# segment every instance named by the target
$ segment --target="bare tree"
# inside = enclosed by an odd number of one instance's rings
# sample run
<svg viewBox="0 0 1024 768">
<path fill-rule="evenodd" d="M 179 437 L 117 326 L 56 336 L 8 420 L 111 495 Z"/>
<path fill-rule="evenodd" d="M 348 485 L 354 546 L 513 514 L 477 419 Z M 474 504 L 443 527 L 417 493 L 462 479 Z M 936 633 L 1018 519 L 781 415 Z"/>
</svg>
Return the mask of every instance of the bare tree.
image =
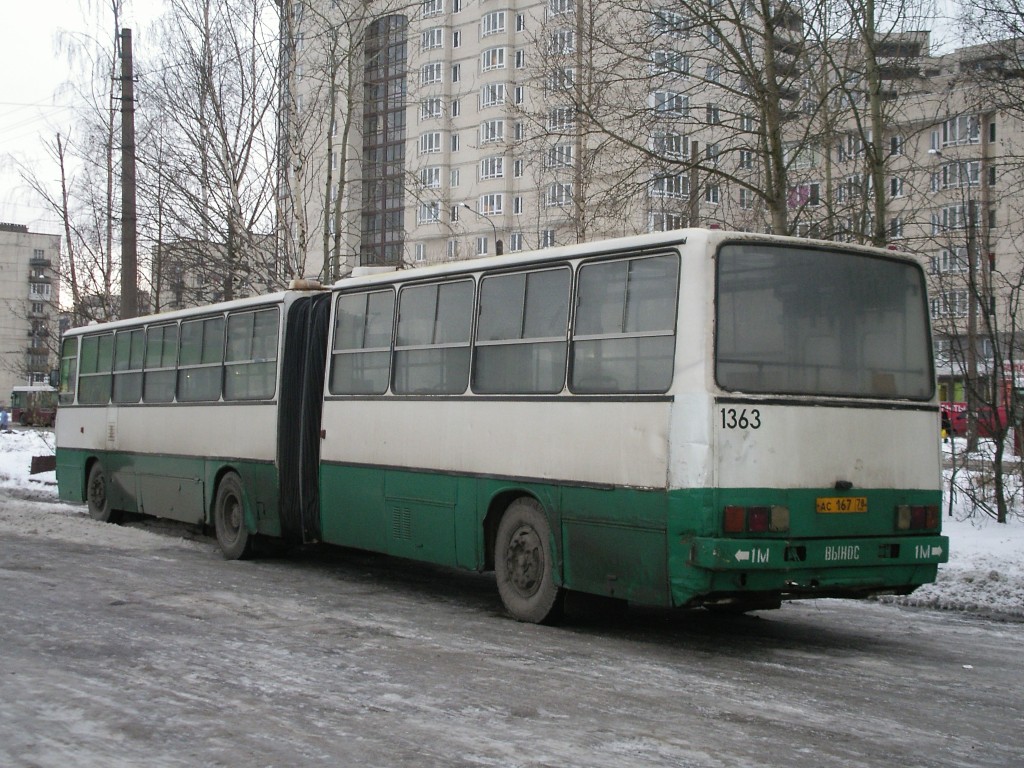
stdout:
<svg viewBox="0 0 1024 768">
<path fill-rule="evenodd" d="M 281 278 L 268 235 L 272 232 L 274 207 L 274 108 L 276 104 L 276 29 L 268 21 L 272 13 L 271 0 L 248 0 L 242 3 L 225 0 L 172 0 L 161 22 L 160 52 L 139 84 L 140 107 L 161 111 L 166 127 L 158 154 L 140 142 L 140 161 L 149 191 L 160 187 L 162 231 L 172 241 L 190 244 L 189 266 L 219 285 L 210 298 L 231 299 L 241 291 L 248 294 L 279 284 Z"/>
</svg>

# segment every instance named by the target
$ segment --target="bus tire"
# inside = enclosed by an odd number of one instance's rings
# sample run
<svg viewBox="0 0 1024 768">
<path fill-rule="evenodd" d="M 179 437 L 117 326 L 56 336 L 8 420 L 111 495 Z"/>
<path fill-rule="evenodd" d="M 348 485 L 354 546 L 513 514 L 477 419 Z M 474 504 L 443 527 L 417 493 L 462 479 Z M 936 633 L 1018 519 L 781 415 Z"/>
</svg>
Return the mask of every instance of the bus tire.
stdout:
<svg viewBox="0 0 1024 768">
<path fill-rule="evenodd" d="M 121 512 L 111 508 L 109 493 L 109 479 L 100 461 L 96 460 L 91 466 L 88 475 L 86 486 L 86 500 L 90 516 L 95 520 L 107 523 L 118 523 L 121 519 Z"/>
<path fill-rule="evenodd" d="M 555 584 L 550 527 L 541 505 L 533 498 L 521 497 L 513 502 L 504 513 L 498 526 L 494 556 L 496 578 L 499 594 L 508 612 L 518 621 L 545 624 L 556 623 L 561 617 L 564 600 L 564 589 Z"/>
<path fill-rule="evenodd" d="M 251 554 L 253 537 L 245 526 L 242 486 L 240 479 L 236 473 L 228 473 L 220 481 L 214 503 L 214 526 L 217 540 L 224 557 L 229 560 L 244 559 Z"/>
</svg>

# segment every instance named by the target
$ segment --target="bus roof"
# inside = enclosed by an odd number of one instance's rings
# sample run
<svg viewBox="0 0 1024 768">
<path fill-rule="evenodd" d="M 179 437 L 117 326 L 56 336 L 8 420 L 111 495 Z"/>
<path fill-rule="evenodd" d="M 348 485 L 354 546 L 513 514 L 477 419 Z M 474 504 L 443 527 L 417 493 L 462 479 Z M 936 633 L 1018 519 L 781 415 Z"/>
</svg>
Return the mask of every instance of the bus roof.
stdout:
<svg viewBox="0 0 1024 768">
<path fill-rule="evenodd" d="M 701 228 L 691 228 L 609 239 L 502 255 L 462 260 L 407 269 L 389 270 L 340 279 L 331 286 L 312 284 L 306 289 L 290 290 L 162 313 L 77 327 L 65 331 L 65 336 L 87 334 L 94 331 L 124 328 L 196 317 L 205 314 L 249 308 L 256 306 L 287 303 L 292 297 L 365 285 L 386 284 L 439 277 L 452 274 L 467 274 L 486 270 L 513 268 L 522 265 L 564 262 L 570 259 L 629 251 L 641 251 L 687 244 L 707 246 L 738 240 L 767 240 L 798 247 L 849 251 L 918 264 L 916 260 L 908 255 L 875 247 L 803 238 L 766 235 L 757 233 Z"/>
</svg>

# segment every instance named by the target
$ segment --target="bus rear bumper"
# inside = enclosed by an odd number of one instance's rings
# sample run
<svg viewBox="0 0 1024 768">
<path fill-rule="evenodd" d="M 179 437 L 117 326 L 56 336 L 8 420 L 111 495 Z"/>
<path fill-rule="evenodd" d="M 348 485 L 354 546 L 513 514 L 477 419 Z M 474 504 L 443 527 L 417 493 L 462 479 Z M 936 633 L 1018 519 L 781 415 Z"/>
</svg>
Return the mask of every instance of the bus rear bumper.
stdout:
<svg viewBox="0 0 1024 768">
<path fill-rule="evenodd" d="M 948 537 L 933 535 L 833 540 L 790 540 L 695 538 L 692 543 L 690 565 L 714 571 L 798 570 L 811 568 L 925 565 L 948 562 Z"/>
<path fill-rule="evenodd" d="M 907 593 L 921 585 L 935 580 L 938 564 L 948 562 L 949 538 L 939 535 L 917 535 L 834 540 L 733 539 L 702 537 L 692 539 L 686 571 L 690 574 L 673 583 L 673 596 L 675 605 L 713 602 L 718 596 L 757 593 L 775 595 L 783 599 L 807 597 L 861 597 L 888 592 Z"/>
</svg>

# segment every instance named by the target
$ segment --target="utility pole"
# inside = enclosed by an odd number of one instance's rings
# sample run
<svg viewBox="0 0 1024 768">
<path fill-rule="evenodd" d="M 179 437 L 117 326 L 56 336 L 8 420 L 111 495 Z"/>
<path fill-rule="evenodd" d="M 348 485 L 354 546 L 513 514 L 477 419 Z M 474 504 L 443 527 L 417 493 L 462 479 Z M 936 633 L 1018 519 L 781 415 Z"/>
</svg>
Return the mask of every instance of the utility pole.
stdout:
<svg viewBox="0 0 1024 768">
<path fill-rule="evenodd" d="M 130 318 L 138 316 L 138 278 L 135 137 L 134 114 L 134 82 L 131 29 L 122 29 L 120 34 L 121 40 L 121 82 L 122 152 L 121 281 L 121 318 Z"/>
</svg>

